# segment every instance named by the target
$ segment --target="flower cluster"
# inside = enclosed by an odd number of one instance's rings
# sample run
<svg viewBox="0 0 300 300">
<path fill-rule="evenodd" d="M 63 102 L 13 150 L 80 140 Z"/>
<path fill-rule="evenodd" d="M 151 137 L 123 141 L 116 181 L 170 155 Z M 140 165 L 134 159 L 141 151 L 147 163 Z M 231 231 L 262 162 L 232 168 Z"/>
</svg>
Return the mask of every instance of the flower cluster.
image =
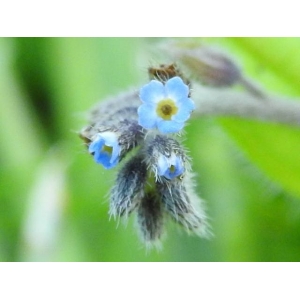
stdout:
<svg viewBox="0 0 300 300">
<path fill-rule="evenodd" d="M 140 89 L 139 93 L 134 91 L 121 94 L 98 105 L 90 112 L 90 124 L 81 130 L 80 136 L 86 143 L 89 152 L 94 158 L 95 162 L 101 164 L 105 169 L 110 169 L 119 165 L 129 152 L 134 153 L 119 169 L 115 184 L 111 190 L 109 214 L 114 217 L 127 217 L 135 210 L 137 214 L 137 221 L 141 236 L 147 245 L 157 244 L 162 236 L 165 216 L 168 215 L 188 231 L 205 237 L 207 231 L 206 217 L 201 206 L 201 199 L 197 197 L 192 187 L 194 187 L 189 159 L 177 133 L 181 132 L 185 124 L 194 109 L 194 104 L 190 96 L 190 87 L 173 65 L 158 69 L 149 68 L 149 74 L 154 78 Z M 156 74 L 155 70 L 160 70 Z"/>
</svg>

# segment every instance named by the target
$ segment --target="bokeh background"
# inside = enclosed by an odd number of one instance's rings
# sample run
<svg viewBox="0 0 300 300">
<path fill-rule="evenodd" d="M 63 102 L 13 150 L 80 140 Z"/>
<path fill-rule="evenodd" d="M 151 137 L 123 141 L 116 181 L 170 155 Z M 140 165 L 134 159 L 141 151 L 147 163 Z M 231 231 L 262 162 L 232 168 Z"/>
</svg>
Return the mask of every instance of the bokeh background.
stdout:
<svg viewBox="0 0 300 300">
<path fill-rule="evenodd" d="M 108 219 L 108 193 L 116 174 L 116 170 L 105 170 L 94 162 L 76 133 L 86 124 L 85 114 L 95 103 L 130 87 L 139 87 L 147 82 L 147 66 L 165 62 L 148 51 L 157 43 L 166 40 L 153 38 L 0 38 L 0 45 L 0 212 L 0 261 L 300 261 L 300 129 L 291 127 L 235 118 L 204 117 L 191 120 L 186 128 L 185 144 L 190 150 L 194 170 L 197 174 L 197 192 L 205 201 L 214 237 L 208 240 L 188 235 L 172 223 L 168 223 L 162 251 L 146 251 L 138 236 L 133 215 L 126 225 Z M 222 47 L 236 59 L 247 75 L 271 93 L 291 97 L 300 97 L 300 39 L 296 38 L 207 38 L 203 41 Z"/>
</svg>

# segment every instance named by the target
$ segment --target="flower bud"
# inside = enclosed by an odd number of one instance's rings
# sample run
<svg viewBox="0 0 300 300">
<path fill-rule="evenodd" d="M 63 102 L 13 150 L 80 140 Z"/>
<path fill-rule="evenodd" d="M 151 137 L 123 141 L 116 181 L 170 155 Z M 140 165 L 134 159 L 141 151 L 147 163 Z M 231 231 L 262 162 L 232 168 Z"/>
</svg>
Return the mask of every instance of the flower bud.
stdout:
<svg viewBox="0 0 300 300">
<path fill-rule="evenodd" d="M 116 182 L 111 191 L 110 205 L 110 209 L 109 214 L 115 217 L 118 216 L 128 216 L 136 207 L 144 195 L 144 188 L 146 183 L 147 175 L 147 167 L 144 162 L 144 158 L 140 155 L 134 156 L 122 167 L 117 176 Z"/>
<path fill-rule="evenodd" d="M 208 235 L 208 228 L 206 215 L 203 208 L 201 206 L 201 202 L 199 198 L 195 193 L 193 189 L 193 183 L 191 182 L 190 173 L 181 180 L 177 178 L 171 181 L 162 180 L 162 181 L 156 183 L 157 191 L 161 198 L 164 207 L 167 212 L 173 219 L 176 222 L 185 228 L 189 233 L 193 233 L 200 236 L 204 237 Z"/>
<path fill-rule="evenodd" d="M 152 191 L 145 194 L 140 203 L 138 207 L 137 214 L 138 225 L 141 236 L 144 242 L 147 244 L 159 241 L 162 235 L 163 231 L 163 211 L 162 204 L 160 200 L 154 191 Z"/>
<path fill-rule="evenodd" d="M 171 55 L 173 58 L 178 60 L 185 65 L 192 75 L 202 83 L 210 86 L 221 87 L 231 86 L 237 83 L 241 80 L 242 76 L 241 70 L 235 62 L 235 61 L 222 51 L 215 47 L 203 45 L 193 45 L 179 46 L 179 44 L 172 43 L 171 45 L 165 46 L 163 47 L 167 53 Z"/>
<path fill-rule="evenodd" d="M 148 67 L 148 72 L 150 80 L 154 79 L 164 83 L 170 79 L 177 76 L 181 78 L 186 85 L 190 85 L 190 81 L 184 77 L 184 76 L 175 63 L 173 63 L 169 65 L 162 64 L 158 67 L 157 68 L 153 67 Z"/>
</svg>

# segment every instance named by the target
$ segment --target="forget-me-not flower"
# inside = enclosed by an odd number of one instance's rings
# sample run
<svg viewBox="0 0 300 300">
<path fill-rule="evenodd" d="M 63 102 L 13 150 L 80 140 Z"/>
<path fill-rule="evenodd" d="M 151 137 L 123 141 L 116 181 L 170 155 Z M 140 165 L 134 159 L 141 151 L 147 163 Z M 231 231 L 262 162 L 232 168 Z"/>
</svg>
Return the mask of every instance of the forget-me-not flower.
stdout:
<svg viewBox="0 0 300 300">
<path fill-rule="evenodd" d="M 171 180 L 176 177 L 180 175 L 185 171 L 181 158 L 172 153 L 170 157 L 169 158 L 163 155 L 160 155 L 158 159 L 157 172 L 158 176 L 163 176 Z"/>
<path fill-rule="evenodd" d="M 93 142 L 89 145 L 89 152 L 93 154 L 96 162 L 103 165 L 105 167 L 104 168 L 108 169 L 112 168 L 117 165 L 119 161 L 119 157 L 120 151 L 121 149 L 119 145 L 118 140 L 116 133 L 112 132 L 101 132 L 103 133 L 98 133 L 96 137 Z"/>
<path fill-rule="evenodd" d="M 157 128 L 162 133 L 176 133 L 182 129 L 185 121 L 189 118 L 191 113 L 194 109 L 194 103 L 190 97 L 189 99 L 189 88 L 180 77 L 177 76 L 170 79 L 164 84 L 157 80 L 152 80 L 140 89 L 140 98 L 143 103 L 138 109 L 139 120 L 139 124 L 146 129 L 152 129 Z"/>
</svg>

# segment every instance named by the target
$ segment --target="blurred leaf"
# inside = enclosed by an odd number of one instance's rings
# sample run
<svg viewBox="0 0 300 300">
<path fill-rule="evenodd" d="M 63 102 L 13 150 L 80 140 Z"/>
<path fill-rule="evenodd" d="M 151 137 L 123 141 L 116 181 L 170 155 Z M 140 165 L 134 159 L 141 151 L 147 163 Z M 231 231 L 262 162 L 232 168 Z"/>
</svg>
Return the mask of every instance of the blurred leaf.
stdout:
<svg viewBox="0 0 300 300">
<path fill-rule="evenodd" d="M 300 195 L 300 162 L 297 156 L 300 150 L 300 130 L 287 127 L 275 124 L 266 124 L 243 120 L 244 121 L 239 120 L 237 125 L 233 125 L 233 120 L 226 119 L 222 119 L 221 122 L 228 132 L 235 138 L 237 142 L 244 150 L 247 154 L 249 158 L 253 161 L 268 174 L 271 179 L 280 183 L 284 188 L 298 196 Z"/>
<path fill-rule="evenodd" d="M 252 161 L 258 166 L 273 180 L 278 183 L 284 188 L 295 195 L 300 196 L 300 160 L 298 159 L 300 148 L 300 130 L 297 128 L 289 128 L 288 126 L 272 124 L 267 124 L 236 119 L 221 119 L 220 122 L 225 129 L 234 139 Z M 260 38 L 246 38 L 244 39 L 226 39 L 220 40 L 221 44 L 226 45 L 242 62 L 246 74 L 251 74 L 255 81 L 263 85 L 271 92 L 281 93 L 283 95 L 300 96 L 300 78 L 299 74 L 300 64 L 300 39 L 294 39 L 282 38 L 278 39 Z"/>
<path fill-rule="evenodd" d="M 1 38 L 0 43 L 0 110 L 2 113 L 0 120 L 0 135 L 1 143 L 0 145 L 2 166 L 20 167 L 21 166 L 28 167 L 28 165 L 36 160 L 42 152 L 44 145 L 44 139 L 40 124 L 37 121 L 36 116 L 31 109 L 32 107 L 28 104 L 26 95 L 20 86 L 15 73 L 12 67 L 14 48 L 13 40 Z M 20 145 L 22 151 L 17 151 L 17 156 L 14 147 L 12 150 L 12 145 Z"/>
</svg>

